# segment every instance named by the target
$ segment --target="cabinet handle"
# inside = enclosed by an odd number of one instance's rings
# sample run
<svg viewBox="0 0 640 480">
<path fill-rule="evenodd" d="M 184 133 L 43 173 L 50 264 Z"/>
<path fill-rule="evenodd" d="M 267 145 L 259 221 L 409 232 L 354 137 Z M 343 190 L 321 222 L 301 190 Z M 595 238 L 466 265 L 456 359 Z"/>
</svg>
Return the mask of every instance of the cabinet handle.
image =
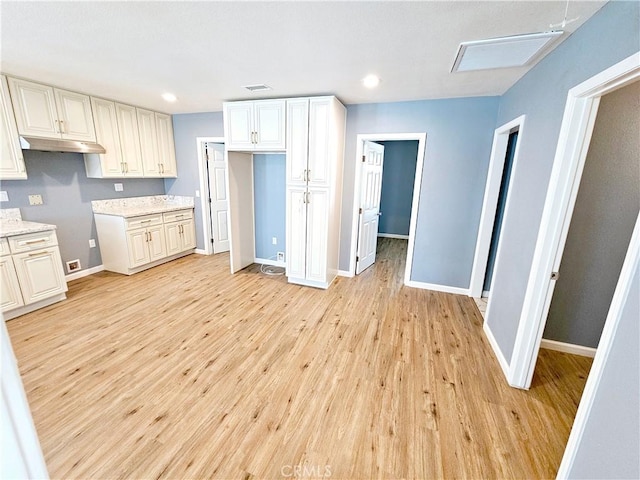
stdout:
<svg viewBox="0 0 640 480">
<path fill-rule="evenodd" d="M 149 219 L 147 220 L 140 221 L 140 223 L 150 223 L 152 220 Z"/>
<path fill-rule="evenodd" d="M 308 204 L 312 203 L 310 201 L 310 193 L 308 192 L 306 194 L 307 198 L 307 202 Z"/>
<path fill-rule="evenodd" d="M 64 125 L 64 120 L 60 120 L 61 132 L 62 133 L 67 133 L 66 130 L 65 126 Z"/>
<path fill-rule="evenodd" d="M 161 173 L 164 174 L 165 172 L 164 165 L 165 164 L 161 163 Z"/>
<path fill-rule="evenodd" d="M 182 225 L 178 226 L 180 227 L 180 233 L 183 234 L 184 232 L 184 226 Z"/>
<path fill-rule="evenodd" d="M 44 238 L 40 238 L 42 239 L 33 240 L 22 242 L 20 242 L 20 245 L 31 245 L 39 243 L 45 242 L 49 239 Z"/>
<path fill-rule="evenodd" d="M 125 173 L 128 173 L 129 169 L 128 171 L 128 162 L 124 162 L 125 169 Z"/>
<path fill-rule="evenodd" d="M 48 255 L 50 253 L 47 251 L 39 251 L 41 252 L 29 253 L 28 256 L 31 257 L 36 257 Z"/>
<path fill-rule="evenodd" d="M 60 129 L 59 122 L 58 120 L 53 121 L 55 122 L 55 126 L 54 126 L 56 133 L 61 133 Z"/>
<path fill-rule="evenodd" d="M 306 172 L 306 181 L 309 182 L 310 180 L 310 169 L 307 169 Z"/>
<path fill-rule="evenodd" d="M 124 166 L 124 162 L 120 162 L 121 168 L 121 173 L 124 173 L 125 171 Z"/>
</svg>

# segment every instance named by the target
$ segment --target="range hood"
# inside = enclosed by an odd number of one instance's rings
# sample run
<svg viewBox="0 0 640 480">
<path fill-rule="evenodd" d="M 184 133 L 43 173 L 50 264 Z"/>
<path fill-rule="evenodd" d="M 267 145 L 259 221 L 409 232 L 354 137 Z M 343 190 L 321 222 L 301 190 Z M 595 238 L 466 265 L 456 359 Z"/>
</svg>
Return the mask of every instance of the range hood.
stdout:
<svg viewBox="0 0 640 480">
<path fill-rule="evenodd" d="M 20 136 L 20 142 L 22 150 L 31 150 L 51 152 L 91 153 L 102 154 L 106 153 L 104 147 L 96 143 L 69 140 L 44 138 L 24 136 Z"/>
</svg>

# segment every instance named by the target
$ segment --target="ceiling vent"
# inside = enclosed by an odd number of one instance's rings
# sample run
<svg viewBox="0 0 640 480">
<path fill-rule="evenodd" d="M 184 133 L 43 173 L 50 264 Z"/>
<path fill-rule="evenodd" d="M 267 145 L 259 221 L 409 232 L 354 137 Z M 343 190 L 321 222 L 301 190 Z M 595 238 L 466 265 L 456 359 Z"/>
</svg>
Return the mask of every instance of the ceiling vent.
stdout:
<svg viewBox="0 0 640 480">
<path fill-rule="evenodd" d="M 535 33 L 502 37 L 483 40 L 463 42 L 459 46 L 455 61 L 451 71 L 456 72 L 525 66 L 533 61 L 555 39 L 562 35 L 564 31 L 554 31 L 550 32 Z"/>
<path fill-rule="evenodd" d="M 252 85 L 244 86 L 244 88 L 252 92 L 259 92 L 263 91 L 272 90 L 272 88 L 271 87 L 264 84 L 255 84 L 257 85 Z"/>
</svg>

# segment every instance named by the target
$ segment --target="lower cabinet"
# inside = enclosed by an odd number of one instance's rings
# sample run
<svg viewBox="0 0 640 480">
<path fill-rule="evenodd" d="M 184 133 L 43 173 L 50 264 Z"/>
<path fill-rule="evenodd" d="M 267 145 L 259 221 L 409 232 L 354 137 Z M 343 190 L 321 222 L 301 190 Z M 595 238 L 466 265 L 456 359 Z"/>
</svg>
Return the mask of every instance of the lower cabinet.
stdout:
<svg viewBox="0 0 640 480">
<path fill-rule="evenodd" d="M 9 248 L 2 248 L 3 253 L 0 259 L 1 297 L 1 308 L 7 320 L 66 298 L 65 292 L 68 290 L 63 269 L 56 235 L 54 231 L 46 231 L 21 235 L 0 239 Z"/>
<path fill-rule="evenodd" d="M 129 275 L 194 252 L 195 246 L 195 227 L 192 208 L 183 210 L 131 217 L 124 217 L 116 215 L 94 214 L 102 259 L 105 270 Z"/>
</svg>

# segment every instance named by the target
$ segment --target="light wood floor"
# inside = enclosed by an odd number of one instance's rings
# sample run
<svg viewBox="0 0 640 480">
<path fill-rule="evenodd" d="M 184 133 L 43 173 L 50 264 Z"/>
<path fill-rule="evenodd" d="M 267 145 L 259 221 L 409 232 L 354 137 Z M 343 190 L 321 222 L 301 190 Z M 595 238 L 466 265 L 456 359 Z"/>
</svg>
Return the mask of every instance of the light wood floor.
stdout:
<svg viewBox="0 0 640 480">
<path fill-rule="evenodd" d="M 543 349 L 532 388 L 529 392 L 509 388 L 482 332 L 480 314 L 471 298 L 403 287 L 402 281 L 405 241 L 382 240 L 377 263 L 355 279 L 339 278 L 327 292 L 288 284 L 284 277 L 267 277 L 253 267 L 233 276 L 228 273 L 228 256 L 190 256 L 130 277 L 105 272 L 71 282 L 68 301 L 7 322 L 51 478 L 222 479 L 328 477 L 336 479 L 405 478 L 554 478 L 592 360 Z"/>
</svg>

